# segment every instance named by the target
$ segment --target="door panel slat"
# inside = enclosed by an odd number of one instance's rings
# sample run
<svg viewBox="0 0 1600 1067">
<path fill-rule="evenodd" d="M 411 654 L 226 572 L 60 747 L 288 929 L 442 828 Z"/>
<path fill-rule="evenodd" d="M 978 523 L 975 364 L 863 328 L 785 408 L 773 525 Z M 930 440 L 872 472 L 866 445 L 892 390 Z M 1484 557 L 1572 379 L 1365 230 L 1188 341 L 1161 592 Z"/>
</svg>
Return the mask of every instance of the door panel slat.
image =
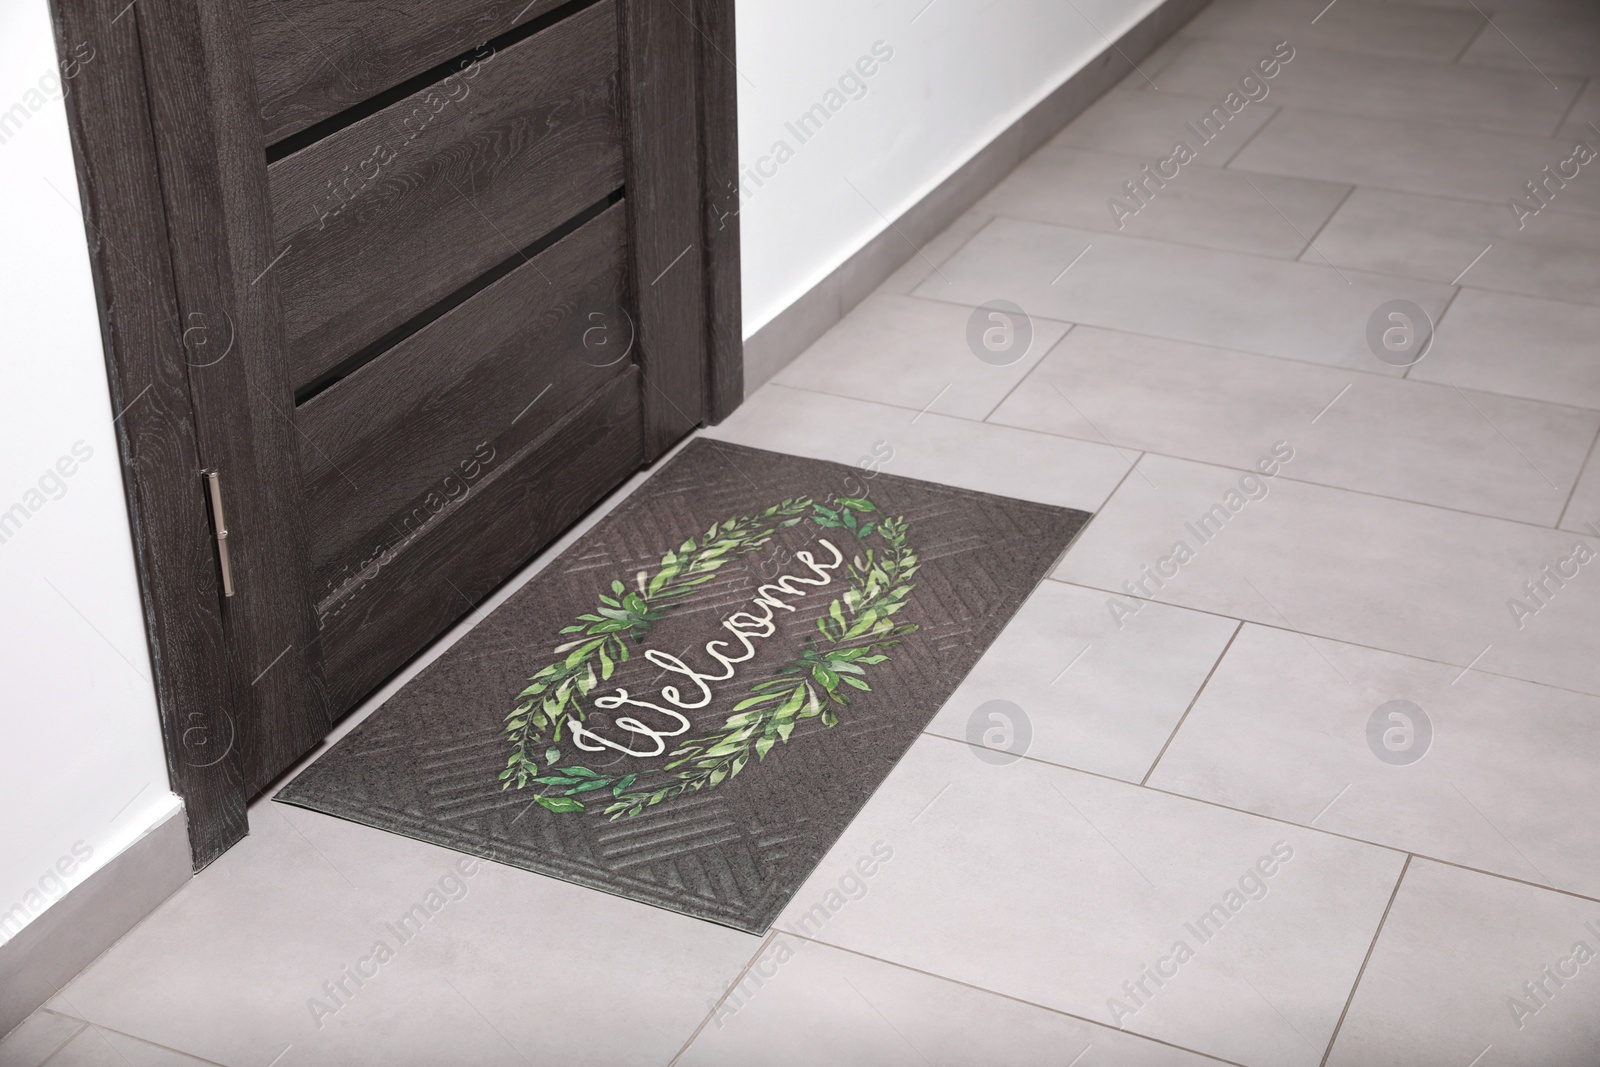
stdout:
<svg viewBox="0 0 1600 1067">
<path fill-rule="evenodd" d="M 704 419 L 708 393 L 705 378 L 706 320 L 703 287 L 705 265 L 696 70 L 686 59 L 695 56 L 698 32 L 677 0 L 630 0 L 625 9 L 624 39 L 629 142 L 627 183 L 633 233 L 633 283 L 639 322 L 647 460 L 652 460 Z"/>
<path fill-rule="evenodd" d="M 624 299 L 626 207 L 619 203 L 454 310 L 300 407 L 297 417 L 316 595 L 319 600 L 368 560 L 392 550 L 449 501 L 475 490 L 477 479 L 627 369 Z"/>
<path fill-rule="evenodd" d="M 263 137 L 268 144 L 287 137 L 515 28 L 559 8 L 565 0 L 483 0 L 443 3 L 438 0 L 386 0 L 381 10 L 353 0 L 251 0 L 249 7 L 250 31 Z"/>
<path fill-rule="evenodd" d="M 637 369 L 629 365 L 625 373 L 526 448 L 484 477 L 476 490 L 450 504 L 393 562 L 377 562 L 343 590 L 322 617 L 327 681 L 333 714 L 342 715 L 641 465 L 642 446 Z"/>
<path fill-rule="evenodd" d="M 617 37 L 615 0 L 604 0 L 428 90 L 424 90 L 271 165 L 268 169 L 280 284 L 295 388 L 299 389 L 618 187 L 622 181 L 622 133 L 617 90 Z"/>
</svg>

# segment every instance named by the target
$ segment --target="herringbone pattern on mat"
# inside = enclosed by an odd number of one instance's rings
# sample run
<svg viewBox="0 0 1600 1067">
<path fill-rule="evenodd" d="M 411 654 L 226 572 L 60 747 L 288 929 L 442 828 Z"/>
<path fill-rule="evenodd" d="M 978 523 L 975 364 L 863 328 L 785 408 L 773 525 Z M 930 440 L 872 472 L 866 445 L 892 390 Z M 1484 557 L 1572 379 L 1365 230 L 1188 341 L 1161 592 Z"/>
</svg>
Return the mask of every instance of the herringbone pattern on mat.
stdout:
<svg viewBox="0 0 1600 1067">
<path fill-rule="evenodd" d="M 1087 520 L 1088 514 L 880 474 L 868 481 L 854 468 L 703 440 L 694 441 L 632 496 L 280 792 L 277 799 L 752 932 L 764 931 Z M 837 599 L 852 622 L 845 591 L 849 561 L 887 552 L 882 535 L 863 524 L 901 517 L 918 566 L 893 624 L 908 631 L 855 678 L 871 688 L 835 685 L 847 703 L 819 702 L 838 716 L 831 727 L 822 714 L 799 714 L 788 737 L 717 782 L 613 818 L 605 812 L 629 786 L 571 793 L 584 810 L 549 810 L 534 798 L 572 789 L 533 782 L 508 790 L 500 778 L 513 752 L 505 721 L 537 670 L 566 660 L 554 648 L 575 638 L 565 633 L 620 581 L 629 592 L 662 568 L 663 555 L 730 518 L 753 515 L 779 502 L 807 497 L 837 514 L 864 490 L 869 503 L 851 508 L 855 529 L 816 523 L 814 509 L 749 552 L 735 554 L 628 642 L 629 660 L 592 684 L 585 723 L 624 747 L 648 743 L 592 702 L 614 692 L 687 710 L 692 725 L 666 745 L 719 732 L 736 705 L 811 648 L 829 645 L 818 625 Z M 689 711 L 698 683 L 644 659 L 648 649 L 669 654 L 705 677 L 726 672 L 706 654 L 706 642 L 720 639 L 729 658 L 741 648 L 723 621 L 751 609 L 762 585 L 825 572 L 807 569 L 798 553 L 827 564 L 826 539 L 845 559 L 823 584 L 776 591 L 769 636 L 744 627 L 755 654 L 726 667 L 733 677 L 708 683 L 710 702 Z M 611 751 L 581 752 L 564 733 L 553 767 L 535 750 L 539 776 L 557 779 L 574 765 L 609 782 L 629 772 L 658 783 L 672 752 L 654 759 Z M 791 676 L 825 697 L 827 670 Z M 661 713 L 628 709 L 662 728 Z"/>
</svg>

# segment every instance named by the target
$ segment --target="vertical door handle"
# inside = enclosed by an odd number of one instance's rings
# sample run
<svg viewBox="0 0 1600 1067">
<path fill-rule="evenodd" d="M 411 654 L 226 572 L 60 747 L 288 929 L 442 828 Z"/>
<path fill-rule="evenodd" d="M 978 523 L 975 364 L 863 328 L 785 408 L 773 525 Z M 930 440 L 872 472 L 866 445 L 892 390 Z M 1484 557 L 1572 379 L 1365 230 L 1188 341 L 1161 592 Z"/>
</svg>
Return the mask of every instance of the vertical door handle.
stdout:
<svg viewBox="0 0 1600 1067">
<path fill-rule="evenodd" d="M 213 468 L 203 472 L 208 484 L 214 529 L 222 580 L 223 597 L 232 597 L 234 593 L 229 552 L 227 541 L 228 533 L 224 513 L 219 471 Z"/>
</svg>

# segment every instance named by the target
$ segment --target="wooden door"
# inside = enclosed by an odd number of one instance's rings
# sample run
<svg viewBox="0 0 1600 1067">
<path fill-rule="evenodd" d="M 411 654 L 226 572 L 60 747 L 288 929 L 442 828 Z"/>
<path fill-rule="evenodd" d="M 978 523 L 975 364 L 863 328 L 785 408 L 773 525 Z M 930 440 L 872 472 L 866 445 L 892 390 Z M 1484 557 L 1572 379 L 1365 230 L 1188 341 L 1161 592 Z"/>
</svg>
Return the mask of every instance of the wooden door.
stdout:
<svg viewBox="0 0 1600 1067">
<path fill-rule="evenodd" d="M 617 485 L 702 421 L 719 418 L 740 399 L 731 0 L 396 0 L 381 6 L 339 0 L 59 0 L 61 48 L 92 40 L 101 63 L 69 95 L 108 344 L 133 512 L 174 781 L 187 797 L 198 864 L 244 832 L 243 803 L 322 738 L 336 721 Z"/>
</svg>

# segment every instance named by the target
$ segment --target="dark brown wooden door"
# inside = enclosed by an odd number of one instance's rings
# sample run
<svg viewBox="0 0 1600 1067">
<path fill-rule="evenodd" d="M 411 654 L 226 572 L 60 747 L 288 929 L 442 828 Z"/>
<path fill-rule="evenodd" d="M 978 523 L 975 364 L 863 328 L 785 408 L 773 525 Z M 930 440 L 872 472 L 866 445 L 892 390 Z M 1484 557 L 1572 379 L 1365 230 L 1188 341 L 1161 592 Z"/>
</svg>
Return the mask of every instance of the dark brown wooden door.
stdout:
<svg viewBox="0 0 1600 1067">
<path fill-rule="evenodd" d="M 634 471 L 699 424 L 738 403 L 736 238 L 725 195 L 732 166 L 732 2 L 699 0 L 395 0 L 380 6 L 344 0 L 142 0 L 136 5 L 62 0 L 62 47 L 85 33 L 104 41 L 106 83 L 79 94 L 74 117 L 87 203 L 103 222 L 117 209 L 160 216 L 117 226 L 118 238 L 141 246 L 131 274 L 91 215 L 103 299 L 111 316 L 119 298 L 159 302 L 178 343 L 157 353 L 108 321 L 114 388 L 129 396 L 141 372 L 159 379 L 172 404 L 186 403 L 194 456 L 169 456 L 183 477 L 142 470 L 136 417 L 127 443 L 135 521 L 159 494 L 199 491 L 202 473 L 216 470 L 226 517 L 230 597 L 217 559 L 196 562 L 193 508 L 186 505 L 183 545 L 164 557 L 157 543 L 140 563 L 198 573 L 217 607 L 184 593 L 207 617 L 189 629 L 220 641 L 225 678 L 197 673 L 223 706 L 162 694 L 175 777 L 237 833 L 243 803 L 325 735 L 328 727 Z M 158 580 L 146 596 L 175 601 Z"/>
<path fill-rule="evenodd" d="M 311 585 L 333 713 L 348 708 L 644 459 L 641 382 L 628 338 L 632 318 L 617 4 L 603 0 L 534 20 L 495 44 L 433 68 L 349 112 L 338 93 L 261 95 L 264 122 L 286 137 L 267 147 L 267 181 L 295 421 Z M 271 2 L 252 5 L 257 84 L 283 85 L 323 57 L 295 48 L 303 31 L 352 10 L 348 0 L 316 0 L 291 11 Z M 404 54 L 342 56 L 380 82 L 407 73 Z M 699 375 L 699 352 L 687 350 L 682 374 Z"/>
</svg>

